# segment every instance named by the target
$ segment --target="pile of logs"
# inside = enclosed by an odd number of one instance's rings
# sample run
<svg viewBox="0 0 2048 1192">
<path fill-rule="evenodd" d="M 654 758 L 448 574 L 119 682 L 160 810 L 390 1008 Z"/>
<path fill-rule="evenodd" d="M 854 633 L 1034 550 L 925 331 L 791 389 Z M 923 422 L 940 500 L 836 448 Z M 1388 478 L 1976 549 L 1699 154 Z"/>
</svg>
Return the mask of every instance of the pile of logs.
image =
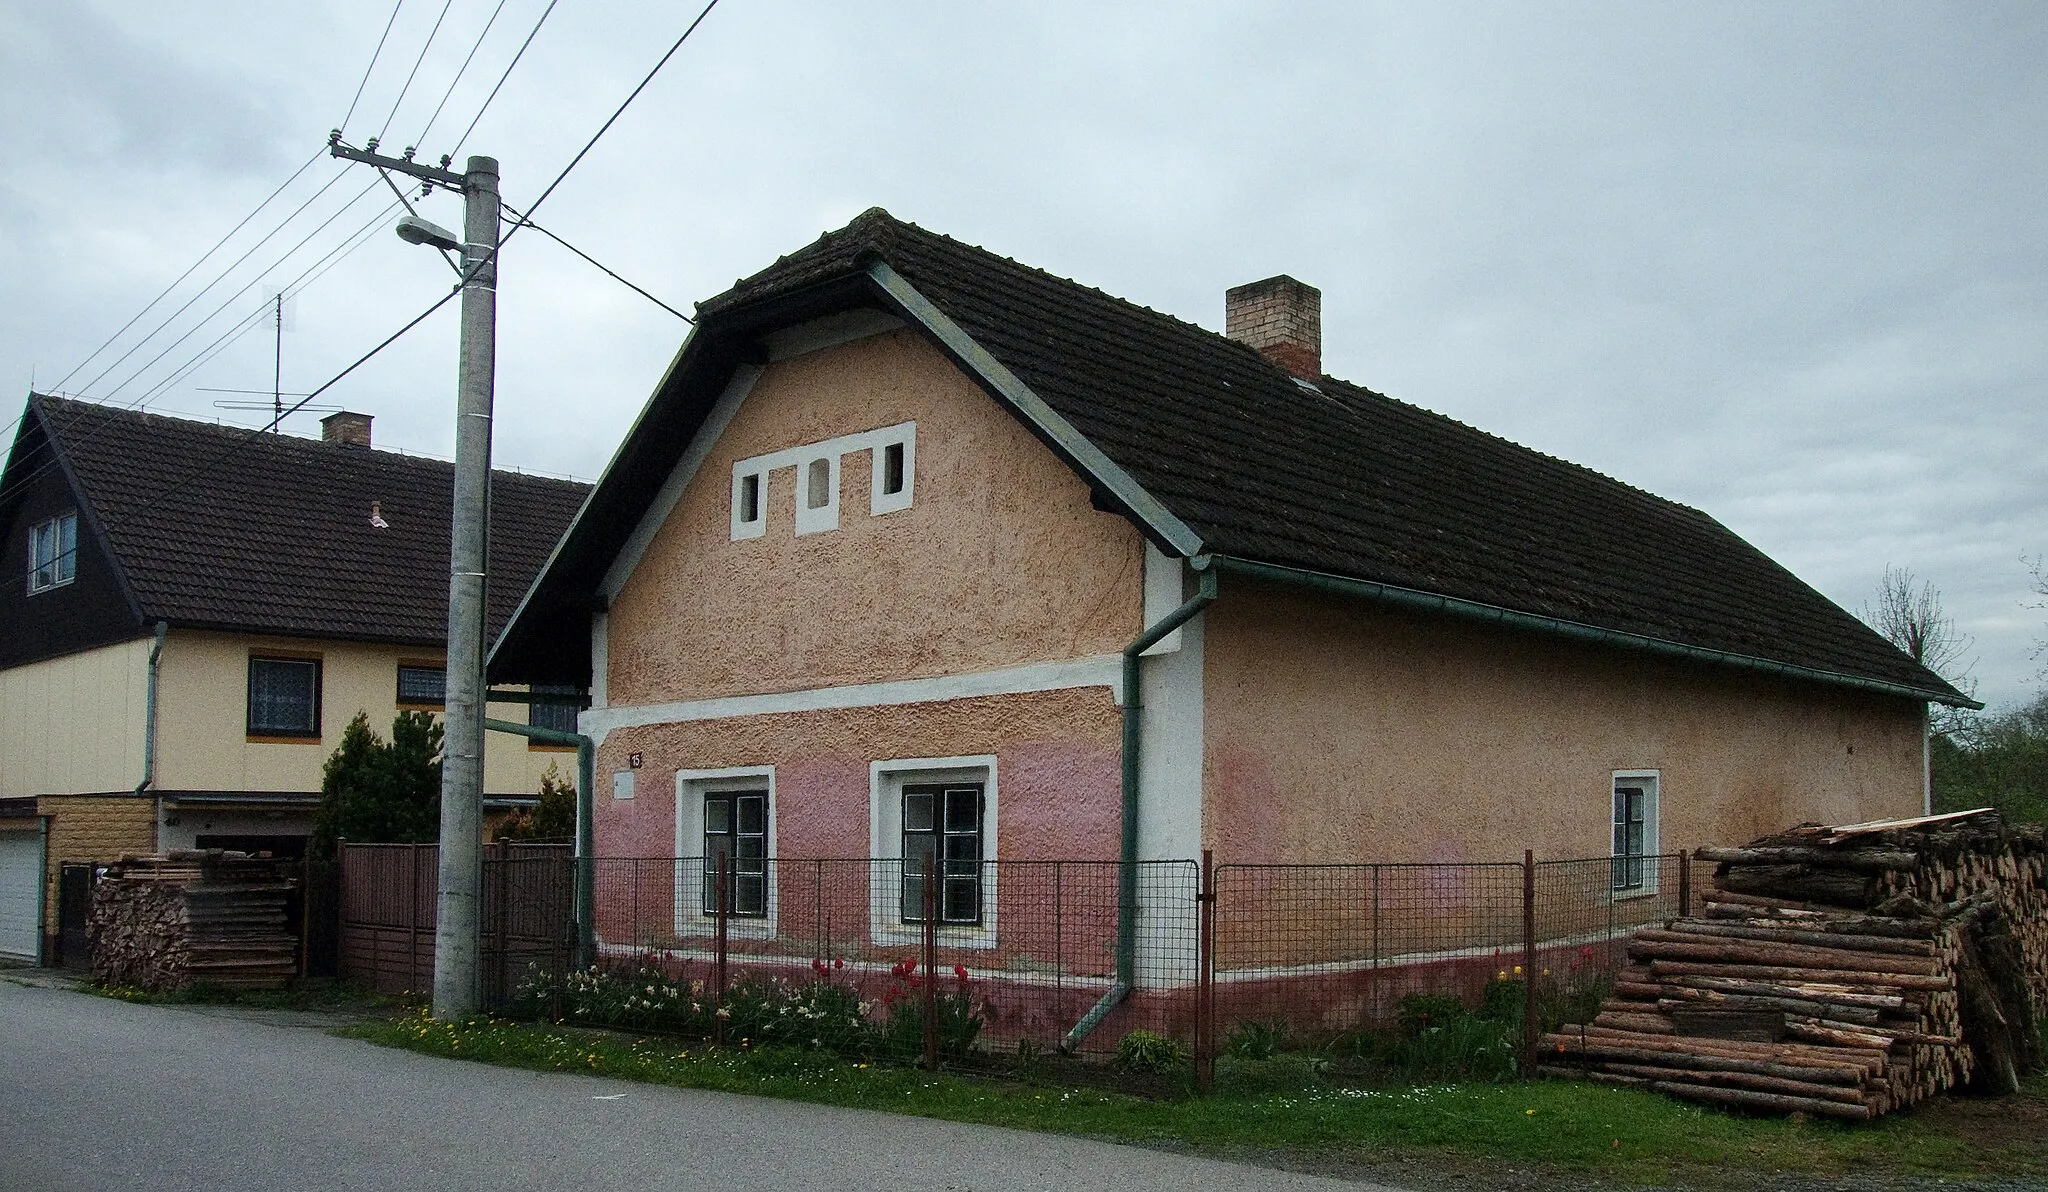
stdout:
<svg viewBox="0 0 2048 1192">
<path fill-rule="evenodd" d="M 297 866 L 217 850 L 178 850 L 159 856 L 130 856 L 109 867 L 94 889 L 89 920 L 95 981 L 104 985 L 166 990 L 201 984 L 240 989 L 273 989 L 285 987 L 297 973 L 298 944 L 286 917 L 286 899 L 297 884 L 290 874 Z"/>
<path fill-rule="evenodd" d="M 1591 1023 L 1567 1026 L 1540 1041 L 1546 1072 L 1646 1088 L 1690 1100 L 1855 1119 L 1867 1119 L 1956 1087 L 2010 1093 L 2042 1056 L 2037 1020 L 2048 1007 L 2048 844 L 2039 826 L 2012 827 L 1989 810 L 1831 828 L 1810 824 L 1736 848 L 1701 849 L 1695 856 L 1719 864 L 1702 913 L 1637 931 L 1611 995 Z"/>
</svg>

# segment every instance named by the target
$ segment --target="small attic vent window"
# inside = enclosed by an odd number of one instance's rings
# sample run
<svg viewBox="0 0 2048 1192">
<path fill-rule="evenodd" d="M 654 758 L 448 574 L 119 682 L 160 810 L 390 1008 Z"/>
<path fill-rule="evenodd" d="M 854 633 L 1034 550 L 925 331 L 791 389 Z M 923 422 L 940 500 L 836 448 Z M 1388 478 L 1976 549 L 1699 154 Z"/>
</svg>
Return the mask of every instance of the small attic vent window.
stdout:
<svg viewBox="0 0 2048 1192">
<path fill-rule="evenodd" d="M 806 508 L 814 510 L 826 508 L 831 502 L 831 468 L 829 459 L 819 458 L 810 461 L 807 467 L 806 496 Z"/>
<path fill-rule="evenodd" d="M 760 520 L 761 513 L 760 490 L 760 477 L 756 475 L 747 475 L 740 479 L 739 520 L 743 523 L 752 523 Z"/>
<path fill-rule="evenodd" d="M 900 442 L 886 444 L 883 451 L 881 492 L 887 496 L 902 493 L 904 486 L 904 444 Z"/>
</svg>

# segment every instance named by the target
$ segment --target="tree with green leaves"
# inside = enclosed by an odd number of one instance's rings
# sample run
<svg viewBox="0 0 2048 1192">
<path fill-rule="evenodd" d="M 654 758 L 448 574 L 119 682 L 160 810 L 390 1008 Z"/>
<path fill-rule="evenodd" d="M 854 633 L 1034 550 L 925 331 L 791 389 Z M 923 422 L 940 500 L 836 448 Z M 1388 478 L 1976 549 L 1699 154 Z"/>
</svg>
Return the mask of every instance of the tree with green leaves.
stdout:
<svg viewBox="0 0 2048 1192">
<path fill-rule="evenodd" d="M 1978 717 L 1957 731 L 1934 736 L 1929 742 L 1935 811 L 1959 811 L 1992 805 L 2012 821 L 2048 822 L 2048 694 L 2043 694 L 2016 710 Z"/>
<path fill-rule="evenodd" d="M 530 811 L 521 811 L 510 816 L 497 835 L 500 841 L 556 841 L 573 839 L 576 825 L 576 794 L 573 782 L 564 779 L 556 765 L 551 762 L 541 779 L 536 807 Z"/>
<path fill-rule="evenodd" d="M 400 712 L 394 721 L 388 744 L 370 728 L 366 713 L 359 712 L 345 729 L 340 744 L 324 765 L 320 806 L 316 818 L 313 846 L 316 857 L 332 861 L 339 840 L 363 843 L 432 843 L 439 838 L 442 727 L 429 712 Z"/>
</svg>

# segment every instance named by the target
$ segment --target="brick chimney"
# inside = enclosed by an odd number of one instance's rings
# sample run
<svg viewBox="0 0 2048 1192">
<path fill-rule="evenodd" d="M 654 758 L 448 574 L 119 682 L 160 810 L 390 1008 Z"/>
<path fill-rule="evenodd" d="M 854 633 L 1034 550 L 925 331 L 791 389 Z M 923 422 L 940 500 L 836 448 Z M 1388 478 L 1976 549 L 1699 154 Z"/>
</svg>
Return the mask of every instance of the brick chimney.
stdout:
<svg viewBox="0 0 2048 1192">
<path fill-rule="evenodd" d="M 1313 382 L 1320 379 L 1320 291 L 1284 274 L 1264 280 L 1233 287 L 1226 291 L 1226 336 L 1257 349 L 1264 357 L 1297 378 Z"/>
<path fill-rule="evenodd" d="M 321 420 L 323 442 L 368 448 L 372 445 L 372 415 L 343 411 L 329 415 Z"/>
</svg>

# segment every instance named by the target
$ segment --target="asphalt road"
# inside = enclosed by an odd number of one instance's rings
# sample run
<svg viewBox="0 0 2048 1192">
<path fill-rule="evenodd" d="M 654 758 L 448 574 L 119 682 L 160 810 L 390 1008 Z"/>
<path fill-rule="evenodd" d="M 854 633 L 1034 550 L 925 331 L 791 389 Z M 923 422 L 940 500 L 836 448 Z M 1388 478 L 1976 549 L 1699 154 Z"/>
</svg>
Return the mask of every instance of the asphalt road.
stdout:
<svg viewBox="0 0 2048 1192">
<path fill-rule="evenodd" d="M 0 1191 L 17 1192 L 339 1189 L 619 1189 L 648 1192 L 670 1189 L 827 1189 L 1121 1192 L 1168 1189 L 1374 1192 L 1379 1186 L 1299 1175 L 1093 1141 L 707 1092 L 671 1089 L 565 1074 L 528 1073 L 395 1051 L 328 1035 L 306 1016 L 131 1005 L 61 989 L 25 987 L 0 975 Z"/>
</svg>

